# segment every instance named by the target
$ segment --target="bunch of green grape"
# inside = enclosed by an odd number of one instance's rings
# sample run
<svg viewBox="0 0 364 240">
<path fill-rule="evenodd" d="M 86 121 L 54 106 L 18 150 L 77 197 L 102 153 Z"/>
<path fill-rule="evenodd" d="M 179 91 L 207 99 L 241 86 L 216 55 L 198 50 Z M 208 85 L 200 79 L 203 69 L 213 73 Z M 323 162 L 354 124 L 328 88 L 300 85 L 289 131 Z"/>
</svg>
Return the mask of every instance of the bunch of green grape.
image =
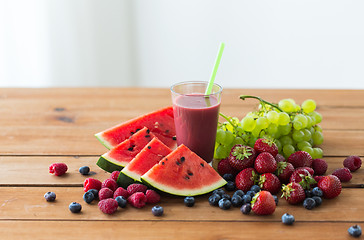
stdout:
<svg viewBox="0 0 364 240">
<path fill-rule="evenodd" d="M 323 144 L 323 139 L 322 128 L 318 125 L 322 120 L 322 115 L 316 111 L 316 104 L 314 100 L 310 99 L 305 100 L 301 105 L 296 104 L 293 99 L 282 99 L 276 104 L 268 102 L 256 96 L 243 96 L 239 96 L 243 100 L 250 98 L 258 99 L 260 103 L 257 111 L 249 112 L 245 117 L 240 120 L 238 118 L 225 116 L 224 114 L 220 113 L 227 121 L 219 124 L 216 136 L 215 153 L 214 157 L 217 159 L 222 159 L 228 156 L 232 147 L 236 144 L 241 144 L 248 145 L 253 147 L 256 140 L 263 137 L 273 139 L 278 147 L 280 154 L 287 158 L 293 153 L 300 150 L 308 152 L 314 159 L 323 157 L 323 150 L 317 146 Z"/>
</svg>

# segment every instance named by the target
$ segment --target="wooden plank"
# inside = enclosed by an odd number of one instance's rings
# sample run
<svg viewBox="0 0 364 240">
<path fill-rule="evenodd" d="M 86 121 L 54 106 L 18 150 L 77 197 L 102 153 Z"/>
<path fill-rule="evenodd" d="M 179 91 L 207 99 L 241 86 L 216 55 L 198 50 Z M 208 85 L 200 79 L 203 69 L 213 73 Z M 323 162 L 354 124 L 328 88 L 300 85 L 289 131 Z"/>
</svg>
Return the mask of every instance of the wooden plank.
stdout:
<svg viewBox="0 0 364 240">
<path fill-rule="evenodd" d="M 69 221 L 0 221 L 0 230 L 2 234 L 2 239 L 23 240 L 25 235 L 30 239 L 48 240 L 52 235 L 52 239 L 84 239 L 86 235 L 92 237 L 92 239 L 112 239 L 116 237 L 123 239 L 202 239 L 217 239 L 285 239 L 289 240 L 294 239 L 328 239 L 332 240 L 337 239 L 354 239 L 347 234 L 347 229 L 355 223 L 338 223 L 296 222 L 291 226 L 287 226 L 280 223 L 274 223 L 268 224 L 261 222 L 246 223 L 234 222 L 186 222 L 180 221 L 172 222 L 160 221 L 157 220 L 153 221 L 134 221 L 130 222 L 120 221 L 102 222 L 104 221 L 83 221 L 79 222 Z"/>
<path fill-rule="evenodd" d="M 90 177 L 96 178 L 102 181 L 106 179 L 110 176 L 110 173 L 106 172 L 99 168 L 96 164 L 98 157 L 79 157 L 65 156 L 61 157 L 57 156 L 2 156 L 0 159 L 0 175 L 2 179 L 0 186 L 71 186 L 81 186 L 85 178 Z M 63 176 L 57 177 L 48 173 L 48 166 L 56 162 L 63 162 L 67 164 L 68 168 L 68 172 Z M 364 187 L 364 167 L 353 173 L 352 181 L 343 184 L 344 187 Z M 335 169 L 343 167 L 342 163 L 345 157 L 328 157 L 324 159 L 328 162 L 329 167 L 326 174 L 331 174 Z M 84 166 L 90 166 L 93 175 L 83 176 L 78 171 L 79 167 Z"/>
<path fill-rule="evenodd" d="M 130 206 L 124 209 L 119 209 L 114 215 L 107 215 L 102 213 L 98 208 L 96 202 L 91 204 L 86 204 L 82 199 L 83 191 L 82 187 L 0 187 L 0 219 L 5 220 L 39 220 L 43 219 L 52 220 L 81 220 L 85 221 L 94 220 L 103 220 L 108 221 L 112 220 L 135 221 L 156 220 L 151 211 L 152 205 L 148 205 L 141 209 L 137 209 Z M 286 212 L 293 214 L 297 221 L 364 221 L 364 208 L 362 201 L 364 194 L 364 189 L 354 188 L 345 188 L 340 196 L 334 199 L 328 200 L 324 200 L 321 206 L 312 210 L 306 210 L 301 205 L 295 206 L 287 204 L 285 200 L 281 199 L 277 208 L 274 214 L 269 216 L 243 215 L 238 208 L 233 208 L 229 210 L 222 210 L 217 207 L 210 206 L 207 200 L 208 196 L 204 196 L 196 197 L 196 202 L 195 206 L 190 208 L 183 205 L 183 197 L 163 196 L 159 204 L 164 207 L 165 212 L 164 216 L 159 219 L 163 221 L 227 221 L 250 222 L 258 221 L 279 222 L 282 215 Z M 82 214 L 72 214 L 68 209 L 68 205 L 75 201 L 81 203 L 83 207 Z M 43 196 L 48 191 L 53 191 L 57 194 L 57 199 L 54 203 L 46 202 Z"/>
</svg>

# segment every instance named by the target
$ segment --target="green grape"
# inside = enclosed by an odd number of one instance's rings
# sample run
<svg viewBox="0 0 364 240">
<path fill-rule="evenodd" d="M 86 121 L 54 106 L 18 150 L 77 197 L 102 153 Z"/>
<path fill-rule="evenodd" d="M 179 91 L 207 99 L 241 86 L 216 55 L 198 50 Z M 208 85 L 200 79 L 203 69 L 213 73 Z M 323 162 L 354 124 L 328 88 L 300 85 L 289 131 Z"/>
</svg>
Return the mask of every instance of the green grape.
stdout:
<svg viewBox="0 0 364 240">
<path fill-rule="evenodd" d="M 288 124 L 284 125 L 280 125 L 278 129 L 278 131 L 279 131 L 281 135 L 288 135 L 291 131 L 292 127 L 291 124 Z"/>
<path fill-rule="evenodd" d="M 312 157 L 313 159 L 322 158 L 323 156 L 323 152 L 321 148 L 316 147 L 314 148 L 313 149 L 313 153 Z"/>
<path fill-rule="evenodd" d="M 254 145 L 256 141 L 258 138 L 257 138 L 253 136 L 249 139 L 248 145 L 251 147 L 254 147 Z"/>
<path fill-rule="evenodd" d="M 232 132 L 228 131 L 226 131 L 225 134 L 226 134 L 225 137 L 225 142 L 224 140 L 223 144 L 228 146 L 228 145 L 232 144 L 235 138 L 234 134 Z"/>
<path fill-rule="evenodd" d="M 293 124 L 294 129 L 299 130 L 303 128 L 303 126 L 301 122 L 299 121 L 294 121 Z"/>
<path fill-rule="evenodd" d="M 293 145 L 293 141 L 291 137 L 287 135 L 283 136 L 279 139 L 280 141 L 283 146 L 286 145 Z"/>
<path fill-rule="evenodd" d="M 253 129 L 252 134 L 254 137 L 259 138 L 261 131 L 262 130 L 256 127 L 257 128 Z"/>
<path fill-rule="evenodd" d="M 297 148 L 302 151 L 304 149 L 302 148 L 308 147 L 312 147 L 310 143 L 307 141 L 302 141 L 297 143 Z"/>
<path fill-rule="evenodd" d="M 311 126 L 309 129 L 309 130 L 311 133 L 312 136 L 315 132 L 315 128 Z"/>
<path fill-rule="evenodd" d="M 322 130 L 321 126 L 317 125 L 315 125 L 314 128 L 315 131 L 322 132 Z"/>
<path fill-rule="evenodd" d="M 241 126 L 243 130 L 249 132 L 253 131 L 253 128 L 254 130 L 256 126 L 256 122 L 254 118 L 255 117 L 249 116 L 244 117 L 241 121 Z"/>
<path fill-rule="evenodd" d="M 321 145 L 323 142 L 323 138 L 324 140 L 322 133 L 318 131 L 317 131 L 312 135 L 313 145 L 316 146 Z"/>
<path fill-rule="evenodd" d="M 289 144 L 285 144 L 287 145 L 283 145 L 282 152 L 283 150 L 283 154 L 286 159 L 292 154 L 295 152 L 295 148 L 291 145 Z"/>
<path fill-rule="evenodd" d="M 282 150 L 282 146 L 281 142 L 277 139 L 274 140 L 274 141 L 277 147 L 278 147 L 278 151 L 281 152 Z"/>
<path fill-rule="evenodd" d="M 295 116 L 293 121 L 296 122 L 300 122 L 302 124 L 302 128 L 306 128 L 307 124 L 307 122 L 308 122 L 306 117 L 302 114 L 299 114 Z"/>
<path fill-rule="evenodd" d="M 285 112 L 279 112 L 281 113 L 277 113 L 279 114 L 278 123 L 280 125 L 285 125 L 289 123 L 290 122 L 290 118 L 288 114 Z"/>
<path fill-rule="evenodd" d="M 215 151 L 214 158 L 219 159 L 223 159 L 227 157 L 228 157 L 228 156 L 230 152 L 230 148 L 228 146 L 224 145 L 220 145 L 222 144 L 218 145 Z"/>
<path fill-rule="evenodd" d="M 294 130 L 292 134 L 292 139 L 297 142 L 300 142 L 304 140 L 304 136 L 305 136 L 304 132 L 301 130 Z"/>
<path fill-rule="evenodd" d="M 228 131 L 233 132 L 234 130 L 234 126 L 229 123 L 230 122 L 225 122 L 224 124 L 226 131 Z"/>
<path fill-rule="evenodd" d="M 315 101 L 311 99 L 308 99 L 304 101 L 301 106 L 302 106 L 302 110 L 306 113 L 310 113 L 314 111 L 315 111 L 316 107 L 316 103 Z"/>
<path fill-rule="evenodd" d="M 246 144 L 244 140 L 240 137 L 236 137 L 233 142 L 233 146 L 236 146 L 234 145 L 240 144 L 245 145 Z"/>
<path fill-rule="evenodd" d="M 281 100 L 280 100 L 278 104 L 279 108 L 283 110 L 285 112 L 289 113 L 294 111 L 295 109 L 295 102 L 291 99 L 283 99 Z"/>
<path fill-rule="evenodd" d="M 267 131 L 269 135 L 273 135 L 277 133 L 278 129 L 278 128 L 277 124 L 272 123 L 271 125 L 270 123 L 267 129 Z"/>
<path fill-rule="evenodd" d="M 319 113 L 315 111 L 314 111 L 310 113 L 309 112 L 309 117 L 310 115 L 313 119 L 315 124 L 317 124 L 321 122 L 322 120 L 322 115 Z"/>
<path fill-rule="evenodd" d="M 269 111 L 267 114 L 267 119 L 272 123 L 273 123 L 277 124 L 278 122 L 279 116 L 278 112 L 274 111 Z"/>
<path fill-rule="evenodd" d="M 259 117 L 256 121 L 256 128 L 265 129 L 268 127 L 269 123 L 268 119 L 265 117 Z"/>
<path fill-rule="evenodd" d="M 313 148 L 311 147 L 305 147 L 301 150 L 304 151 L 310 154 L 312 158 L 313 152 Z"/>
<path fill-rule="evenodd" d="M 242 127 L 239 125 L 241 125 L 240 122 L 238 127 L 236 127 L 236 135 L 242 135 L 244 131 Z"/>
<path fill-rule="evenodd" d="M 294 111 L 295 112 L 299 112 L 301 109 L 301 107 L 297 104 L 295 104 Z"/>
<path fill-rule="evenodd" d="M 305 141 L 309 141 L 310 140 L 312 135 L 310 131 L 306 128 L 301 130 L 304 134 L 304 136 L 303 140 Z"/>
<path fill-rule="evenodd" d="M 313 121 L 311 117 L 309 116 L 305 116 L 307 120 L 307 126 L 305 127 L 309 128 L 313 126 Z"/>
<path fill-rule="evenodd" d="M 226 133 L 225 132 L 223 129 L 218 129 L 216 133 L 216 142 L 219 143 L 223 143 L 225 140 Z"/>
</svg>

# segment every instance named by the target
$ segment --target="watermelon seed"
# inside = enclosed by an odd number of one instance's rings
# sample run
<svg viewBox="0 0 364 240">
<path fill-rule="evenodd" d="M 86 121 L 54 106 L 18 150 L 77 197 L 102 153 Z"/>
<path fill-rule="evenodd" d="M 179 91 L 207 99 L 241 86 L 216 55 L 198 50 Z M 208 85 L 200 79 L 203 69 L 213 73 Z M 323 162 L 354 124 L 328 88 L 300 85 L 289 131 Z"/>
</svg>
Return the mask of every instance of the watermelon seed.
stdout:
<svg viewBox="0 0 364 240">
<path fill-rule="evenodd" d="M 177 160 L 176 163 L 178 165 L 182 164 Z"/>
<path fill-rule="evenodd" d="M 187 172 L 188 175 L 193 176 L 193 174 L 189 169 Z"/>
<path fill-rule="evenodd" d="M 190 178 L 190 177 L 186 175 L 185 178 L 187 180 L 191 179 Z"/>
<path fill-rule="evenodd" d="M 177 139 L 176 136 L 173 136 L 172 139 L 175 140 Z"/>
<path fill-rule="evenodd" d="M 204 164 L 202 163 L 199 164 L 203 167 L 204 167 Z"/>
<path fill-rule="evenodd" d="M 146 147 L 149 149 L 151 149 L 151 146 Z"/>
<path fill-rule="evenodd" d="M 185 157 L 181 157 L 180 161 L 181 159 L 181 162 L 183 162 L 185 161 Z"/>
<path fill-rule="evenodd" d="M 148 135 L 150 132 L 150 130 L 148 129 L 146 131 Z"/>
<path fill-rule="evenodd" d="M 163 165 L 166 163 L 162 162 L 160 163 Z"/>
<path fill-rule="evenodd" d="M 139 128 L 134 131 L 137 132 L 142 129 Z"/>
<path fill-rule="evenodd" d="M 149 134 L 144 136 L 147 138 L 151 137 L 150 136 Z"/>
<path fill-rule="evenodd" d="M 136 145 L 133 145 L 127 149 L 130 151 L 134 151 L 133 150 L 135 146 Z"/>
<path fill-rule="evenodd" d="M 167 135 L 169 133 L 169 129 L 168 128 L 165 132 Z"/>
</svg>

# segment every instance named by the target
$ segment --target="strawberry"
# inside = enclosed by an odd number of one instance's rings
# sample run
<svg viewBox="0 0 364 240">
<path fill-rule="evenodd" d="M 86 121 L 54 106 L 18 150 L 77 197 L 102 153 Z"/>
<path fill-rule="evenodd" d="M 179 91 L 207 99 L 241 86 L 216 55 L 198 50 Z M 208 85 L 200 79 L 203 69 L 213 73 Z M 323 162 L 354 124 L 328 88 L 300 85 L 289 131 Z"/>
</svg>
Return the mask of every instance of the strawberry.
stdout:
<svg viewBox="0 0 364 240">
<path fill-rule="evenodd" d="M 331 174 L 337 176 L 341 182 L 347 182 L 351 180 L 352 176 L 352 175 L 349 169 L 347 168 L 341 168 L 337 169 Z"/>
<path fill-rule="evenodd" d="M 278 153 L 278 148 L 276 144 L 275 144 L 273 139 L 264 138 L 260 138 L 257 140 L 256 141 L 254 145 L 254 148 L 257 153 L 267 152 L 271 154 L 274 158 Z"/>
<path fill-rule="evenodd" d="M 312 188 L 317 186 L 317 183 L 325 176 L 320 175 L 320 176 L 317 175 L 313 177 L 316 182 L 316 184 L 311 185 Z"/>
<path fill-rule="evenodd" d="M 276 171 L 277 167 L 277 163 L 275 159 L 270 153 L 266 152 L 261 152 L 256 158 L 254 163 L 254 167 L 258 173 L 272 173 Z"/>
<path fill-rule="evenodd" d="M 277 176 L 271 173 L 265 173 L 261 175 L 259 179 L 259 185 L 262 190 L 264 190 L 268 191 L 272 194 L 274 194 L 278 193 L 281 187 L 281 183 Z"/>
<path fill-rule="evenodd" d="M 245 192 L 249 191 L 250 189 L 256 182 L 258 175 L 255 169 L 253 168 L 247 168 L 238 173 L 235 179 L 235 183 L 236 187 L 237 188 Z"/>
<path fill-rule="evenodd" d="M 311 167 L 312 163 L 312 158 L 309 153 L 308 153 L 304 151 L 297 151 L 289 156 L 287 160 L 289 162 L 296 168 L 301 167 Z"/>
<path fill-rule="evenodd" d="M 292 174 L 290 178 L 290 182 L 294 182 L 298 183 L 305 189 L 310 189 L 311 185 L 315 184 L 316 182 L 313 178 L 309 171 L 308 171 L 304 168 L 297 168 Z"/>
<path fill-rule="evenodd" d="M 222 176 L 225 174 L 231 174 L 235 176 L 236 175 L 238 171 L 230 165 L 229 160 L 230 159 L 226 158 L 219 161 L 217 168 L 218 173 Z"/>
<path fill-rule="evenodd" d="M 269 215 L 274 213 L 276 206 L 276 204 L 274 198 L 270 192 L 264 190 L 259 192 L 253 197 L 251 204 L 252 202 L 252 210 L 255 214 L 260 215 Z"/>
<path fill-rule="evenodd" d="M 316 175 L 324 175 L 326 173 L 328 166 L 327 162 L 323 159 L 317 158 L 319 159 L 313 159 L 312 163 L 312 167 Z"/>
<path fill-rule="evenodd" d="M 303 202 L 306 196 L 304 190 L 300 184 L 293 182 L 292 182 L 287 185 L 283 185 L 282 188 L 282 197 L 284 197 L 289 204 L 297 204 Z"/>
<path fill-rule="evenodd" d="M 308 167 L 299 167 L 301 168 L 297 168 L 294 170 L 303 169 L 304 169 L 308 171 L 311 175 L 312 176 L 313 176 L 315 172 L 314 171 L 312 168 Z"/>
<path fill-rule="evenodd" d="M 231 150 L 230 154 L 228 158 L 231 166 L 239 171 L 253 166 L 255 157 L 256 157 L 256 153 L 254 149 L 248 146 L 240 145 L 242 144 L 236 144 Z"/>
<path fill-rule="evenodd" d="M 342 186 L 340 181 L 339 178 L 333 175 L 327 175 L 329 176 L 325 176 L 318 182 L 318 186 L 323 192 L 324 197 L 328 199 L 334 198 L 338 196 L 341 192 Z"/>
<path fill-rule="evenodd" d="M 277 171 L 276 173 L 279 179 L 282 183 L 288 183 L 290 178 L 290 177 L 295 170 L 292 164 L 288 162 L 278 162 L 277 165 Z"/>
</svg>

